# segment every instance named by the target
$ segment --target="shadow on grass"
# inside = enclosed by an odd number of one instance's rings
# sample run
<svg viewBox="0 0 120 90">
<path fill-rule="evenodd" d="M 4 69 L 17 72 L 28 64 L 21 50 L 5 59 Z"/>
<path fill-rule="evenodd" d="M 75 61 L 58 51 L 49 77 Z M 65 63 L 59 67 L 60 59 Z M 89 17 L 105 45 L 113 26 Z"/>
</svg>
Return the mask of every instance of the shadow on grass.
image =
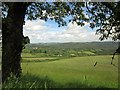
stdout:
<svg viewBox="0 0 120 90">
<path fill-rule="evenodd" d="M 13 89 L 17 90 L 20 89 L 20 90 L 24 89 L 28 90 L 43 89 L 47 90 L 50 89 L 48 90 L 55 88 L 63 89 L 64 88 L 79 88 L 87 90 L 91 88 L 92 90 L 95 89 L 100 90 L 102 87 L 102 90 L 106 90 L 107 88 L 101 86 L 99 87 L 95 87 L 91 85 L 86 84 L 78 82 L 75 82 L 67 83 L 63 85 L 59 83 L 55 82 L 54 81 L 49 79 L 47 76 L 43 78 L 39 78 L 38 76 L 35 76 L 28 74 L 24 75 L 23 75 L 19 78 L 11 77 L 9 78 L 7 83 L 5 83 L 2 85 L 2 89 Z"/>
<path fill-rule="evenodd" d="M 30 63 L 35 62 L 49 62 L 59 60 L 61 60 L 57 58 L 55 59 L 43 59 L 31 60 L 26 59 L 28 60 L 26 60 L 22 59 L 22 63 L 28 63 L 32 62 Z"/>
</svg>

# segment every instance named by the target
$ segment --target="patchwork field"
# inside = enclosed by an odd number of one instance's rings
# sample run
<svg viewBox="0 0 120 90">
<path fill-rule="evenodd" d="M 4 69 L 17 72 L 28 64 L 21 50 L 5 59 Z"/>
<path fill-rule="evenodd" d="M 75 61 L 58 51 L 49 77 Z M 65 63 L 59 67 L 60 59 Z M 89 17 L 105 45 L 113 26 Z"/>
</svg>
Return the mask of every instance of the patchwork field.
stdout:
<svg viewBox="0 0 120 90">
<path fill-rule="evenodd" d="M 23 56 L 22 64 L 23 74 L 28 74 L 37 76 L 41 78 L 45 78 L 46 77 L 52 80 L 57 83 L 64 85 L 68 83 L 82 83 L 87 85 L 91 85 L 94 87 L 102 87 L 113 88 L 117 88 L 118 86 L 118 56 L 115 56 L 114 62 L 113 60 L 114 65 L 111 65 L 111 59 L 112 55 L 101 55 L 99 56 L 91 56 L 79 57 L 75 57 L 63 59 L 51 58 L 32 58 L 34 57 L 28 58 L 24 58 Z M 97 64 L 96 65 L 96 66 L 93 65 Z M 37 63 L 36 61 L 37 59 Z"/>
</svg>

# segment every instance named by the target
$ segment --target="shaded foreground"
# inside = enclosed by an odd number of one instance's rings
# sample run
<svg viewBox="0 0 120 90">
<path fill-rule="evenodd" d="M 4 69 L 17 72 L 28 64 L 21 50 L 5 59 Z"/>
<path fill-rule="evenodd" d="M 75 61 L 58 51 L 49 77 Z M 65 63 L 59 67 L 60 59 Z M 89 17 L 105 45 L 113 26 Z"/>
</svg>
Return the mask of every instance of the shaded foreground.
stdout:
<svg viewBox="0 0 120 90">
<path fill-rule="evenodd" d="M 37 88 L 35 89 L 41 88 L 41 89 L 45 88 L 43 89 L 58 88 L 94 88 L 101 89 L 99 88 L 104 88 L 108 89 L 107 88 L 102 86 L 96 87 L 89 84 L 77 82 L 73 82 L 75 83 L 71 82 L 67 83 L 63 85 L 64 84 L 61 84 L 49 79 L 48 77 L 41 78 L 37 76 L 34 76 L 30 74 L 25 74 L 27 75 L 23 75 L 19 78 L 11 77 L 9 78 L 9 82 L 4 84 L 3 83 L 3 87 L 2 85 L 3 89 L 8 89 L 12 88 L 17 89 L 24 89 L 22 88 L 27 89 L 33 89 Z"/>
</svg>

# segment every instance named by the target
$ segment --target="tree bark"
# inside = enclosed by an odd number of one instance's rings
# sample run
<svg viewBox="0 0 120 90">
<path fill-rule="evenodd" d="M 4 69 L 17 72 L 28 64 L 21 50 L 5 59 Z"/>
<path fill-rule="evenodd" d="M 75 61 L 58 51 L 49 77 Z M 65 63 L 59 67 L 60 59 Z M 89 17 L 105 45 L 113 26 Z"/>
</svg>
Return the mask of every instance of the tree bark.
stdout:
<svg viewBox="0 0 120 90">
<path fill-rule="evenodd" d="M 13 2 L 9 8 L 7 18 L 4 19 L 2 23 L 2 37 L 3 35 L 2 42 L 2 82 L 6 81 L 8 77 L 12 74 L 16 76 L 17 77 L 19 77 L 21 72 L 21 67 L 20 62 L 22 49 L 23 37 L 23 27 L 25 15 L 27 8 L 27 3 L 20 2 L 18 3 L 19 2 L 14 2 L 14 4 Z"/>
</svg>

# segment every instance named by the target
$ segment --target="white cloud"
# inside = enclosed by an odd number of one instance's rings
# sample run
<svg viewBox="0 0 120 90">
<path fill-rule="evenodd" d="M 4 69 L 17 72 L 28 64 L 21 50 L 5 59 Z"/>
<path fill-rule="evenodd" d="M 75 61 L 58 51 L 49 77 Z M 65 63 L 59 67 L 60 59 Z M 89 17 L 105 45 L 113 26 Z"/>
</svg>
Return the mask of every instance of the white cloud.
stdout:
<svg viewBox="0 0 120 90">
<path fill-rule="evenodd" d="M 45 26 L 45 21 L 43 20 L 37 20 L 33 21 L 27 20 L 29 21 L 26 21 L 25 25 L 22 27 L 26 30 L 44 30 L 48 27 Z"/>
<path fill-rule="evenodd" d="M 95 41 L 99 41 L 99 36 L 95 35 L 95 31 L 92 31 L 86 28 L 88 25 L 88 23 L 85 24 L 85 27 L 77 26 L 78 25 L 74 23 L 73 25 L 71 22 L 70 22 L 65 30 L 59 31 L 61 30 L 53 31 L 48 31 L 54 29 L 54 27 L 47 26 L 45 23 L 45 21 L 41 20 L 38 20 L 34 21 L 26 21 L 26 25 L 24 27 L 24 35 L 30 36 L 29 37 L 32 43 L 43 42 L 86 42 Z"/>
<path fill-rule="evenodd" d="M 75 42 L 84 42 L 95 41 L 99 39 L 99 37 L 95 35 L 95 31 L 90 31 L 85 28 L 85 27 L 78 26 L 76 25 L 78 24 L 74 23 L 75 24 L 69 23 L 67 28 L 63 33 L 62 31 L 61 36 L 59 33 L 58 38 L 59 38 L 64 41 L 69 41 L 70 42 L 74 41 Z M 85 26 L 88 25 L 87 22 Z"/>
</svg>

